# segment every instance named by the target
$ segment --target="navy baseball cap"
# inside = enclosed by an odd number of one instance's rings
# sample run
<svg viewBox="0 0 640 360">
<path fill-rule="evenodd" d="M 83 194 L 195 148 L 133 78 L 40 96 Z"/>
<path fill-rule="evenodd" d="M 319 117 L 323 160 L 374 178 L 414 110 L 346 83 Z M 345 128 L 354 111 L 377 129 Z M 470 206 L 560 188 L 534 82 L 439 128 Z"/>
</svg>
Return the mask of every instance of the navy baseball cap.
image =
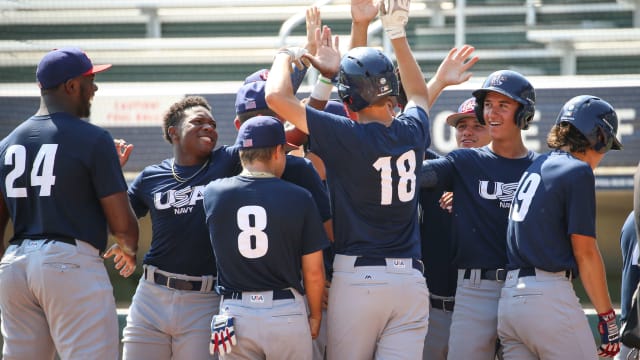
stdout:
<svg viewBox="0 0 640 360">
<path fill-rule="evenodd" d="M 281 121 L 271 116 L 257 116 L 249 119 L 242 124 L 239 129 L 236 141 L 236 144 L 242 149 L 265 148 L 274 147 L 278 145 L 283 145 L 286 143 L 284 127 Z"/>
<path fill-rule="evenodd" d="M 476 118 L 475 110 L 476 102 L 476 97 L 472 97 L 465 100 L 459 107 L 457 113 L 454 113 L 448 116 L 446 120 L 447 124 L 453 127 L 456 127 L 458 123 L 461 119 L 471 117 Z"/>
<path fill-rule="evenodd" d="M 241 114 L 245 112 L 256 110 L 267 109 L 268 107 L 265 98 L 265 85 L 269 73 L 268 69 L 260 69 L 245 78 L 244 84 L 240 88 L 237 93 L 235 103 L 236 114 Z M 293 65 L 293 71 L 291 75 L 291 79 L 293 88 L 293 93 L 295 94 L 303 81 L 307 68 L 300 69 Z"/>
<path fill-rule="evenodd" d="M 66 48 L 55 49 L 46 54 L 41 60 L 37 67 L 36 76 L 40 89 L 48 89 L 53 88 L 64 82 L 81 75 L 86 76 L 107 70 L 112 66 L 111 64 L 99 65 L 93 65 L 91 61 L 86 54 L 81 49 L 73 47 L 64 47 Z"/>
</svg>

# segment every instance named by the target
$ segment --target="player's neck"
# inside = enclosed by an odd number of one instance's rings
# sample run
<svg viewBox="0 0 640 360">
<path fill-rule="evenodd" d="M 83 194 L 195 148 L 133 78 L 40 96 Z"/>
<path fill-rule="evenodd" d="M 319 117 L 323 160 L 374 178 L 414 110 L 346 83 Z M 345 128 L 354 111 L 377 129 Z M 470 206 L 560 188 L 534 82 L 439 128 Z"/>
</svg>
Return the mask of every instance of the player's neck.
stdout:
<svg viewBox="0 0 640 360">
<path fill-rule="evenodd" d="M 394 120 L 393 114 L 388 111 L 386 107 L 372 105 L 358 112 L 358 118 L 357 122 L 362 124 L 373 123 L 378 123 L 382 124 L 388 128 Z"/>
<path fill-rule="evenodd" d="M 205 156 L 192 154 L 187 154 L 182 152 L 178 150 L 174 150 L 174 161 L 175 165 L 182 166 L 190 166 L 201 165 L 205 163 L 209 159 L 209 155 Z"/>
<path fill-rule="evenodd" d="M 528 154 L 528 150 L 523 143 L 521 138 L 516 138 L 518 139 L 493 140 L 488 146 L 492 152 L 502 157 L 512 159 L 517 159 L 526 157 Z"/>
<path fill-rule="evenodd" d="M 270 164 L 262 162 L 256 162 L 258 161 L 248 164 L 243 164 L 243 170 L 241 175 L 251 177 L 276 177 L 275 173 L 276 173 L 275 169 Z"/>
<path fill-rule="evenodd" d="M 582 161 L 587 163 L 594 171 L 604 156 L 604 155 L 592 149 L 589 149 L 584 152 L 577 152 L 575 151 L 571 152 L 568 145 L 559 149 L 569 153 L 575 158 Z"/>
</svg>

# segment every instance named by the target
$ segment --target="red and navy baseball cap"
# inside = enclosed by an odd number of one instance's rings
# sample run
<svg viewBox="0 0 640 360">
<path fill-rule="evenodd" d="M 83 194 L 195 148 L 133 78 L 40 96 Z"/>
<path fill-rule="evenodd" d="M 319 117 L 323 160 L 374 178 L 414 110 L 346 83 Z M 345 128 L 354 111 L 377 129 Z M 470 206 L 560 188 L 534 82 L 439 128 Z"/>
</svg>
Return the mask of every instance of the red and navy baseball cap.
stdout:
<svg viewBox="0 0 640 360">
<path fill-rule="evenodd" d="M 93 65 L 91 61 L 86 54 L 81 49 L 73 47 L 64 47 L 66 48 L 55 49 L 46 54 L 41 60 L 37 67 L 36 76 L 40 89 L 48 89 L 53 88 L 64 82 L 81 75 L 86 76 L 107 70 L 112 66 L 111 64 L 99 65 Z"/>
<path fill-rule="evenodd" d="M 456 127 L 458 123 L 461 119 L 471 117 L 476 119 L 475 109 L 476 104 L 476 100 L 474 96 L 465 100 L 459 107 L 457 113 L 454 113 L 448 116 L 446 120 L 447 124 L 453 127 Z"/>
<path fill-rule="evenodd" d="M 236 143 L 241 149 L 266 148 L 282 145 L 286 143 L 284 127 L 281 121 L 271 116 L 257 116 L 249 119 L 242 124 L 239 128 Z"/>
</svg>

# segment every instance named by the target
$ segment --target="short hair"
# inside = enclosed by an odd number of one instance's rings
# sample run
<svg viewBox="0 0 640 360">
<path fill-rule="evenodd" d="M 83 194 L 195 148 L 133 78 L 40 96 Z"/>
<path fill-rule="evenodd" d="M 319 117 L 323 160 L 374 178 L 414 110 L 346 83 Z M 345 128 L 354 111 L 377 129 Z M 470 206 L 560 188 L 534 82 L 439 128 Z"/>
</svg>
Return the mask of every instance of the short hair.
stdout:
<svg viewBox="0 0 640 360">
<path fill-rule="evenodd" d="M 169 127 L 179 125 L 183 119 L 187 109 L 198 106 L 202 106 L 211 112 L 211 107 L 205 98 L 198 96 L 188 96 L 173 104 L 165 114 L 163 120 L 163 136 L 169 143 L 173 143 L 168 132 Z"/>
<path fill-rule="evenodd" d="M 241 123 L 243 123 L 250 118 L 262 115 L 263 116 L 272 116 L 277 118 L 278 117 L 276 113 L 272 110 L 268 108 L 263 108 L 265 109 L 259 109 L 255 110 L 247 111 L 243 113 L 237 114 L 237 118 L 239 119 Z"/>
<path fill-rule="evenodd" d="M 553 149 L 559 149 L 568 145 L 570 152 L 578 152 L 585 153 L 591 146 L 591 145 L 587 138 L 574 126 L 568 122 L 562 122 L 553 126 L 547 137 L 547 145 Z"/>
<path fill-rule="evenodd" d="M 242 165 L 244 166 L 249 163 L 252 163 L 257 161 L 262 162 L 268 162 L 277 148 L 277 147 L 258 148 L 254 148 L 242 149 L 239 151 L 239 155 Z"/>
</svg>

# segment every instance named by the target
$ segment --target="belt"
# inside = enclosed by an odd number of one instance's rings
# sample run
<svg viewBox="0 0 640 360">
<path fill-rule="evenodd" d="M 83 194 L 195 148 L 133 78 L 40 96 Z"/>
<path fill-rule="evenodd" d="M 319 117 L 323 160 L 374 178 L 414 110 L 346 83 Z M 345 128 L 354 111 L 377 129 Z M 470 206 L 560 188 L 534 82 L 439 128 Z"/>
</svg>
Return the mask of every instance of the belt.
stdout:
<svg viewBox="0 0 640 360">
<path fill-rule="evenodd" d="M 507 270 L 501 268 L 499 269 L 480 269 L 480 278 L 483 280 L 489 280 L 501 282 L 504 282 L 506 278 Z M 470 279 L 472 269 L 466 269 L 464 273 L 464 279 Z"/>
<path fill-rule="evenodd" d="M 386 266 L 387 263 L 385 258 L 367 257 L 362 256 L 355 259 L 354 267 L 367 266 Z M 417 270 L 423 273 L 424 271 L 424 266 L 422 261 L 416 259 L 412 259 L 412 267 Z"/>
<path fill-rule="evenodd" d="M 28 237 L 14 238 L 10 240 L 9 244 L 19 246 L 25 241 L 30 240 L 38 241 L 36 240 L 45 240 L 45 244 L 52 242 L 59 242 L 68 244 L 76 246 L 76 239 L 71 237 L 61 236 L 55 236 L 49 237 L 40 235 L 38 236 Z"/>
<path fill-rule="evenodd" d="M 535 276 L 536 274 L 536 268 L 532 267 L 528 267 L 524 268 L 519 268 L 518 278 L 526 277 L 531 276 Z M 570 270 L 565 270 L 565 277 L 569 279 L 573 278 L 572 277 L 572 271 Z"/>
<path fill-rule="evenodd" d="M 175 277 L 171 276 L 166 276 L 158 272 L 154 272 L 154 276 L 153 283 L 164 286 L 173 289 L 179 290 L 183 290 L 200 291 L 202 287 L 203 283 L 202 281 L 194 281 L 179 279 Z M 144 273 L 144 277 L 147 278 L 147 270 L 145 269 Z"/>
<path fill-rule="evenodd" d="M 439 298 L 435 298 L 432 296 L 430 296 L 430 301 L 432 308 L 443 310 L 446 312 L 453 312 L 455 303 L 455 301 L 453 300 Z"/>
<path fill-rule="evenodd" d="M 292 291 L 288 289 L 282 290 L 273 290 L 273 295 L 272 299 L 274 300 L 295 299 L 295 296 Z M 221 290 L 219 293 L 227 299 L 234 300 L 241 300 L 243 292 L 241 291 L 225 290 Z"/>
</svg>

